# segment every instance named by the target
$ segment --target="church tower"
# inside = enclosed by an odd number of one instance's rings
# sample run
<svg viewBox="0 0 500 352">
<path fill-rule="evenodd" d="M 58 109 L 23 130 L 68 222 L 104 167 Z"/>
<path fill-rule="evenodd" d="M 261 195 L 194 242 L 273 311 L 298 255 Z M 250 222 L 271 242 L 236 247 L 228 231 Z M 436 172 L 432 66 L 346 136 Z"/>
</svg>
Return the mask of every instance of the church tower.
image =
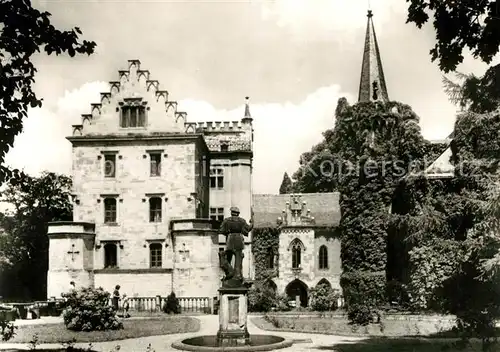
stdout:
<svg viewBox="0 0 500 352">
<path fill-rule="evenodd" d="M 389 100 L 382 63 L 380 53 L 373 23 L 373 14 L 371 10 L 368 10 L 367 18 L 367 25 L 364 48 L 361 73 L 358 102 L 378 101 L 387 102 Z"/>
</svg>

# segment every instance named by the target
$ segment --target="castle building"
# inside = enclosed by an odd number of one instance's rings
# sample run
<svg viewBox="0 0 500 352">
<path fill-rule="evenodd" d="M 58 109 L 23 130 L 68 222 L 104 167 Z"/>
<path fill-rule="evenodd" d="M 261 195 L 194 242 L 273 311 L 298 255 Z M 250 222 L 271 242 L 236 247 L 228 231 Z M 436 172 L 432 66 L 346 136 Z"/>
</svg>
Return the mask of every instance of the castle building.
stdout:
<svg viewBox="0 0 500 352">
<path fill-rule="evenodd" d="M 71 280 L 78 286 L 99 286 L 111 292 L 117 283 L 128 296 L 148 297 L 165 296 L 174 291 L 178 297 L 216 297 L 222 275 L 217 254 L 224 249 L 225 238 L 216 231 L 232 205 L 239 207 L 243 218 L 249 220 L 253 210 L 255 227 L 279 227 L 279 253 L 270 253 L 269 266 L 278 268 L 278 275 L 267 282 L 272 288 L 293 298 L 301 305 L 308 305 L 308 289 L 322 283 L 340 290 L 341 263 L 340 258 L 340 243 L 335 230 L 340 220 L 339 194 L 335 192 L 297 195 L 260 195 L 252 193 L 253 128 L 248 97 L 239 122 L 188 122 L 186 113 L 177 110 L 177 103 L 148 71 L 141 68 L 139 60 L 129 60 L 127 69 L 118 71 L 118 80 L 109 82 L 109 92 L 102 92 L 100 103 L 91 104 L 90 113 L 82 115 L 81 124 L 73 126 L 73 133 L 68 139 L 72 144 L 73 222 L 49 223 L 49 263 L 47 297 L 58 297 L 67 290 Z M 389 100 L 371 12 L 369 11 L 360 82 L 359 101 Z M 244 277 L 255 278 L 251 233 L 246 242 L 243 266 Z"/>
<path fill-rule="evenodd" d="M 118 283 L 128 295 L 145 296 L 165 296 L 174 290 L 178 296 L 216 296 L 220 280 L 218 253 L 225 239 L 216 232 L 213 225 L 229 214 L 229 208 L 234 205 L 240 207 L 242 217 L 250 219 L 252 199 L 251 185 L 252 165 L 252 120 L 247 102 L 241 121 L 197 123 L 186 121 L 186 112 L 177 111 L 177 102 L 171 100 L 168 91 L 160 89 L 159 82 L 151 78 L 149 71 L 141 69 L 139 60 L 129 60 L 128 69 L 119 71 L 119 80 L 110 82 L 110 91 L 101 93 L 101 103 L 91 104 L 91 113 L 82 116 L 82 124 L 73 126 L 73 135 L 67 139 L 72 143 L 73 213 L 74 222 L 51 223 L 48 230 L 49 246 L 48 297 L 57 297 L 66 290 L 71 280 L 82 286 L 101 286 L 109 291 Z M 244 264 L 244 275 L 249 278 L 251 265 L 250 247 L 248 246 Z"/>
</svg>

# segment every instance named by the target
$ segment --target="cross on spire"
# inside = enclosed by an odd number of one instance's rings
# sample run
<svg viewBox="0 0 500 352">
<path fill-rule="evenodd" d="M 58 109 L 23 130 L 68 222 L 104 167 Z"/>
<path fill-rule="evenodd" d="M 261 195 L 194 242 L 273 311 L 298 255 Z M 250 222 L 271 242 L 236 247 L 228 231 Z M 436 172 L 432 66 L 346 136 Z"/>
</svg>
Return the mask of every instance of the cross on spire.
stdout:
<svg viewBox="0 0 500 352">
<path fill-rule="evenodd" d="M 72 244 L 71 251 L 66 252 L 69 254 L 71 254 L 71 258 L 73 262 L 75 260 L 74 256 L 75 254 L 79 254 L 80 253 L 79 251 L 75 251 L 75 244 Z"/>
<path fill-rule="evenodd" d="M 367 12 L 367 25 L 363 55 L 358 102 L 374 101 L 389 101 L 380 53 L 374 27 L 373 22 L 373 12 L 369 9 Z"/>
</svg>

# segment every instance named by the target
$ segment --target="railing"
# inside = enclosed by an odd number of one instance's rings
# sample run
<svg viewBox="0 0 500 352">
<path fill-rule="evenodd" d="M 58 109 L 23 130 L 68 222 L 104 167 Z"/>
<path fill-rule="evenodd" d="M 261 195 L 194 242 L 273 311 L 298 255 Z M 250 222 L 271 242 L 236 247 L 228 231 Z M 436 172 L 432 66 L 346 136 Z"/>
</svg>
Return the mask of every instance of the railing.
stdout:
<svg viewBox="0 0 500 352">
<path fill-rule="evenodd" d="M 212 314 L 214 307 L 214 300 L 208 297 L 177 297 L 181 308 L 181 313 L 191 313 Z M 129 307 L 129 311 L 144 312 L 154 313 L 155 312 L 161 312 L 163 307 L 167 301 L 167 297 L 156 296 L 156 297 L 128 297 Z M 122 298 L 120 301 L 120 307 L 124 303 Z M 110 298 L 110 305 L 112 304 L 112 300 Z"/>
<path fill-rule="evenodd" d="M 179 301 L 181 308 L 181 313 L 196 313 L 211 314 L 213 311 L 213 299 L 206 297 L 179 297 Z M 166 303 L 166 299 L 165 300 Z"/>
</svg>

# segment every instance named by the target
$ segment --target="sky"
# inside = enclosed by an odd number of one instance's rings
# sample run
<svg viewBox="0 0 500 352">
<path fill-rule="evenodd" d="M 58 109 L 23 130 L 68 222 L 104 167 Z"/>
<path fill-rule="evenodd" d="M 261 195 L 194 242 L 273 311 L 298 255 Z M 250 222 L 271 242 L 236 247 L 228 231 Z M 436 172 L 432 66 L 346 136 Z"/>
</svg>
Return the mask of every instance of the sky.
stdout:
<svg viewBox="0 0 500 352">
<path fill-rule="evenodd" d="M 32 5 L 52 14 L 53 24 L 62 30 L 78 26 L 83 32 L 83 38 L 97 42 L 95 55 L 75 57 L 38 55 L 34 60 L 37 70 L 35 92 L 45 100 L 42 108 L 32 109 L 24 123 L 24 132 L 16 138 L 14 148 L 7 154 L 6 163 L 35 175 L 47 170 L 71 175 L 71 143 L 64 138 L 71 134 L 71 125 L 81 123 L 81 113 L 90 113 L 90 104 L 100 101 L 99 93 L 109 91 L 107 82 L 118 79 L 118 70 L 127 69 L 127 59 L 140 59 L 142 69 L 148 69 L 151 74 L 179 105 L 179 110 L 188 112 L 188 121 L 233 120 L 243 118 L 244 97 L 249 95 L 255 131 L 253 193 L 277 193 L 285 171 L 291 174 L 298 168 L 299 156 L 322 140 L 322 132 L 334 126 L 334 111 L 339 97 L 346 97 L 351 104 L 356 103 L 359 83 L 368 5 L 373 10 L 375 27 L 390 99 L 409 104 L 419 117 L 423 135 L 429 139 L 443 139 L 452 131 L 457 109 L 449 102 L 442 88 L 442 75 L 436 63 L 432 63 L 429 53 L 435 42 L 435 33 L 430 24 L 419 30 L 414 24 L 406 24 L 407 2 L 400 0 L 362 0 L 188 1 L 147 1 L 35 0 Z M 488 67 L 468 54 L 458 71 L 481 75 Z"/>
</svg>

